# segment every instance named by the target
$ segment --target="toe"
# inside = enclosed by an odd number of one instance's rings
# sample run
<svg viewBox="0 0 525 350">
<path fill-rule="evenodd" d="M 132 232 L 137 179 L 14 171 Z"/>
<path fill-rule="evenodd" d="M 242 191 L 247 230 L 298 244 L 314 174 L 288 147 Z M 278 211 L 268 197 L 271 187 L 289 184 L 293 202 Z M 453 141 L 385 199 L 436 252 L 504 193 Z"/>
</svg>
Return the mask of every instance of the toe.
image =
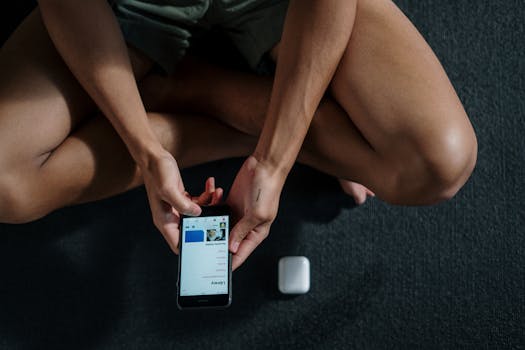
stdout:
<svg viewBox="0 0 525 350">
<path fill-rule="evenodd" d="M 353 198 L 357 205 L 361 205 L 361 204 L 365 203 L 366 199 L 367 199 L 367 195 L 374 196 L 374 193 L 364 186 L 358 183 L 349 180 L 339 179 L 339 181 L 344 192 L 351 196 Z"/>
</svg>

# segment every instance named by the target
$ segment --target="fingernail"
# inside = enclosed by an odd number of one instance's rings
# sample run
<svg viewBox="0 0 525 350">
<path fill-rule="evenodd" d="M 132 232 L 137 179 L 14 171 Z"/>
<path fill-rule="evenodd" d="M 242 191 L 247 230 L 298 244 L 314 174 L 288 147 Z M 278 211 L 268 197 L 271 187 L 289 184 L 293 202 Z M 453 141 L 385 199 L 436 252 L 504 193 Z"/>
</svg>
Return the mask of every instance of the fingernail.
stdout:
<svg viewBox="0 0 525 350">
<path fill-rule="evenodd" d="M 201 211 L 200 207 L 198 206 L 194 207 L 194 208 L 192 212 L 192 214 L 196 216 L 200 215 Z"/>
<path fill-rule="evenodd" d="M 235 253 L 236 253 L 239 246 L 239 242 L 235 241 L 234 241 L 231 246 L 231 250 Z"/>
</svg>

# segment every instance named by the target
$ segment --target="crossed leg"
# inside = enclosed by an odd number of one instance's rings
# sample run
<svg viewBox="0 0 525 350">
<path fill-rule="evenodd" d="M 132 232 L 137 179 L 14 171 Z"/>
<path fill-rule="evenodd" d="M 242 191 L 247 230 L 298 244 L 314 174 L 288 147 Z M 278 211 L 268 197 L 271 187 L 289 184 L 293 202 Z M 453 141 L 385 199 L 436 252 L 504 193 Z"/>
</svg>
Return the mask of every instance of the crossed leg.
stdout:
<svg viewBox="0 0 525 350">
<path fill-rule="evenodd" d="M 474 132 L 442 68 L 417 32 L 395 7 L 382 0 L 359 3 L 351 41 L 330 88 L 331 96 L 321 102 L 299 156 L 299 161 L 340 178 L 357 181 L 372 189 L 380 197 L 392 203 L 427 204 L 452 196 L 467 179 L 475 163 L 476 148 Z M 88 118 L 97 110 L 55 52 L 36 11 L 19 28 L 0 52 L 1 69 L 0 102 L 0 222 L 24 222 L 36 219 L 60 207 L 107 197 L 140 185 L 142 181 L 140 172 L 108 121 L 100 115 Z M 177 81 L 148 75 L 139 84 L 152 126 L 164 147 L 174 154 L 181 168 L 217 159 L 247 155 L 254 149 L 271 88 L 271 79 L 210 67 L 214 75 L 201 76 L 197 70 L 188 71 L 185 89 L 179 89 L 184 77 Z M 147 73 L 148 62 L 132 52 L 132 62 L 138 80 Z M 175 113 L 178 101 L 193 111 L 192 115 Z M 366 43 L 371 39 L 384 40 L 393 32 L 399 35 L 387 39 L 391 42 Z M 403 55 L 403 49 L 416 56 L 413 61 Z M 216 143 L 216 139 L 228 139 L 228 143 Z M 215 87 L 209 90 L 210 76 Z M 209 81 L 198 89 L 204 78 Z M 382 52 L 385 46 L 393 51 Z M 27 53 L 23 47 L 33 47 Z"/>
<path fill-rule="evenodd" d="M 352 35 L 329 88 L 329 95 L 323 99 L 315 115 L 298 160 L 343 179 L 355 181 L 369 188 L 388 203 L 418 205 L 435 203 L 452 197 L 464 184 L 474 168 L 477 156 L 477 140 L 469 119 L 441 64 L 422 36 L 393 2 L 386 0 L 358 1 Z M 229 125 L 250 135 L 257 136 L 261 130 L 272 84 L 271 79 L 219 69 L 187 61 L 178 74 L 170 79 L 155 78 L 151 80 L 162 92 L 158 98 L 162 110 L 175 110 L 184 107 L 194 112 L 214 116 Z M 279 48 L 279 44 L 271 52 L 274 59 L 278 60 Z M 346 187 L 355 192 L 356 184 L 347 182 Z"/>
<path fill-rule="evenodd" d="M 420 34 L 394 3 L 386 0 L 358 1 L 352 35 L 329 88 L 329 95 L 322 100 L 313 120 L 298 160 L 343 179 L 355 181 L 371 189 L 382 199 L 390 203 L 418 205 L 435 203 L 453 196 L 464 184 L 472 172 L 477 157 L 477 141 L 471 124 L 460 101 L 439 61 Z M 157 86 L 162 93 L 157 96 L 160 109 L 166 111 L 186 108 L 197 113 L 214 116 L 227 124 L 252 136 L 257 136 L 262 127 L 272 85 L 272 80 L 238 72 L 231 72 L 189 60 L 182 63 L 180 73 L 170 79 L 152 78 L 149 84 Z M 273 58 L 278 61 L 279 49 L 279 45 L 271 51 Z"/>
</svg>

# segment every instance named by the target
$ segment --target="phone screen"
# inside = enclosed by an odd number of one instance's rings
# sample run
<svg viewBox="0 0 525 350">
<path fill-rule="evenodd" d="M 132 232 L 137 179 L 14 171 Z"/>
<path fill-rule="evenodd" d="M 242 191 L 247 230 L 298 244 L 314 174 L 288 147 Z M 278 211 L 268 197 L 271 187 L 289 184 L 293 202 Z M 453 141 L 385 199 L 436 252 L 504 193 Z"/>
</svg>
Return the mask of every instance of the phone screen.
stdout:
<svg viewBox="0 0 525 350">
<path fill-rule="evenodd" d="M 181 264 L 180 275 L 180 296 L 190 296 L 207 295 L 228 294 L 229 258 L 228 244 L 229 226 L 229 215 L 219 215 L 215 216 L 191 217 L 185 217 L 182 223 L 182 235 L 180 263 Z"/>
</svg>

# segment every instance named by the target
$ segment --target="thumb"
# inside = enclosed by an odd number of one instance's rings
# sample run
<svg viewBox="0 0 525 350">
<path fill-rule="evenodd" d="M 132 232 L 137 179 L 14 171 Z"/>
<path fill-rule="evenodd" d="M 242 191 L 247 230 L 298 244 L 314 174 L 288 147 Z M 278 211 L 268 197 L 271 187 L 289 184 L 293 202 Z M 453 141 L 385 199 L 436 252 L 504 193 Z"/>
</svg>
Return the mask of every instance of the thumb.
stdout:
<svg viewBox="0 0 525 350">
<path fill-rule="evenodd" d="M 180 213 L 185 215 L 196 216 L 200 215 L 202 211 L 201 207 L 196 203 L 191 200 L 191 198 L 187 197 L 180 192 L 176 190 L 172 190 L 164 193 L 164 200 L 167 202 Z"/>
<path fill-rule="evenodd" d="M 241 242 L 255 226 L 251 220 L 245 216 L 233 227 L 230 233 L 230 242 L 229 246 L 232 253 L 236 253 Z"/>
<path fill-rule="evenodd" d="M 201 214 L 202 210 L 200 206 L 196 203 L 191 200 L 192 199 L 184 196 L 179 197 L 184 201 L 182 208 L 186 208 L 179 212 L 181 212 L 186 215 L 197 216 Z"/>
</svg>

